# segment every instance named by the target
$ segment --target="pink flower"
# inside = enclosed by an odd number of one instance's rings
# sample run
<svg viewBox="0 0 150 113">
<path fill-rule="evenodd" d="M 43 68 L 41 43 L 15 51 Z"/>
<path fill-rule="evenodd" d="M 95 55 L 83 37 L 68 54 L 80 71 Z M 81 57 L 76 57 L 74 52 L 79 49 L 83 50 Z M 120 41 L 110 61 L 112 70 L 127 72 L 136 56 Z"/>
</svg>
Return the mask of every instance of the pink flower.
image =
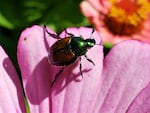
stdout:
<svg viewBox="0 0 150 113">
<path fill-rule="evenodd" d="M 0 45 L 0 113 L 26 113 L 24 101 L 24 97 L 23 92 L 21 85 L 21 82 L 19 81 L 19 77 L 16 72 L 15 68 L 13 67 L 12 63 Z"/>
<path fill-rule="evenodd" d="M 82 70 L 84 75 L 83 79 L 80 75 L 79 68 L 79 61 L 72 64 L 65 69 L 58 78 L 52 88 L 50 85 L 54 77 L 54 75 L 58 72 L 59 68 L 50 64 L 48 61 L 48 56 L 49 48 L 56 40 L 51 37 L 43 31 L 43 27 L 38 26 L 34 26 L 24 30 L 21 34 L 18 44 L 17 54 L 18 58 L 18 62 L 20 66 L 23 83 L 23 88 L 21 88 L 21 84 L 19 80 L 16 72 L 13 66 L 5 52 L 0 47 L 0 59 L 1 63 L 0 68 L 1 77 L 0 88 L 1 88 L 0 99 L 1 113 L 25 113 L 25 106 L 23 102 L 23 89 L 29 105 L 30 113 L 148 113 L 150 108 L 150 95 L 149 97 L 150 89 L 150 69 L 149 71 L 150 63 L 150 46 L 149 44 L 131 40 L 120 43 L 113 47 L 107 56 L 103 59 L 103 45 L 96 45 L 87 52 L 87 56 L 93 60 L 95 64 L 95 67 L 82 56 Z M 78 28 L 68 28 L 67 31 L 76 35 L 74 36 L 82 36 L 85 38 L 89 38 L 92 29 L 83 27 Z M 97 32 L 95 31 L 92 36 L 98 44 L 101 40 Z M 61 35 L 61 38 L 65 36 L 64 31 Z M 49 29 L 49 32 L 54 33 L 53 31 Z"/>
<path fill-rule="evenodd" d="M 84 0 L 81 4 L 81 10 L 83 13 L 96 28 L 99 32 L 101 36 L 103 39 L 104 43 L 115 44 L 123 40 L 130 39 L 135 39 L 150 43 L 150 26 L 150 1 L 148 0 Z"/>
</svg>

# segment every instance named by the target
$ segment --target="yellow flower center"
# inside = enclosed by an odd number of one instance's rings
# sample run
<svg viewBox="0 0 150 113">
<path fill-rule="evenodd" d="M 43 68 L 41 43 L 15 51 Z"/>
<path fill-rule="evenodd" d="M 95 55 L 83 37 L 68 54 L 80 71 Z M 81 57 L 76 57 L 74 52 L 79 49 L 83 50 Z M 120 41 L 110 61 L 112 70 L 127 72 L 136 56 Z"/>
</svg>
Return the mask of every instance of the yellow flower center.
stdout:
<svg viewBox="0 0 150 113">
<path fill-rule="evenodd" d="M 119 2 L 116 0 L 110 0 L 111 5 L 112 5 L 110 9 L 108 14 L 106 15 L 105 16 L 104 23 L 105 21 L 106 26 L 110 32 L 111 31 L 113 34 L 118 35 L 127 35 L 129 36 L 135 33 L 140 32 L 143 28 L 143 23 L 147 18 L 148 13 L 150 13 L 150 3 L 146 0 L 120 0 Z"/>
</svg>

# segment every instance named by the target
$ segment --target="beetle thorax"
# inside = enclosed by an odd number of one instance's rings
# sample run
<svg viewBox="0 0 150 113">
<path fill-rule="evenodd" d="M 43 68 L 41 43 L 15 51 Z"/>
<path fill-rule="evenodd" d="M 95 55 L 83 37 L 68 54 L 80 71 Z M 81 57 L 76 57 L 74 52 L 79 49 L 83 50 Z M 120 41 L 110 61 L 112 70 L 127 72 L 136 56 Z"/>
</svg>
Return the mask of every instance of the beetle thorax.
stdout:
<svg viewBox="0 0 150 113">
<path fill-rule="evenodd" d="M 77 56 L 81 56 L 86 54 L 88 48 L 89 48 L 93 47 L 95 43 L 93 45 L 92 43 L 94 42 L 89 43 L 91 42 L 89 40 L 85 40 L 80 37 L 72 37 L 70 44 L 72 50 L 75 54 Z"/>
</svg>

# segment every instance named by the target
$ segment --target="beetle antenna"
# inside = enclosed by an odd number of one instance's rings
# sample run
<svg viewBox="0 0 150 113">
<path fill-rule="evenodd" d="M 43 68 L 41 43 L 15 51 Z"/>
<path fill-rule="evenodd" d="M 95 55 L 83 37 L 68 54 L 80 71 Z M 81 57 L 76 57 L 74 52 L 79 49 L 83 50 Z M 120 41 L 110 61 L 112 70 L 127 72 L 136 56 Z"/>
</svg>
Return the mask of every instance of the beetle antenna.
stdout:
<svg viewBox="0 0 150 113">
<path fill-rule="evenodd" d="M 63 71 L 65 68 L 66 67 L 62 67 L 59 71 L 55 76 L 54 80 L 52 81 L 51 86 L 52 87 L 56 81 L 58 77 Z"/>
<path fill-rule="evenodd" d="M 92 32 L 91 33 L 90 38 L 92 38 L 92 36 L 95 30 L 93 29 L 95 28 L 92 28 Z M 103 43 L 102 39 L 99 43 L 100 44 L 94 44 L 97 45 L 103 45 L 102 41 Z M 101 38 L 100 32 L 99 35 Z"/>
<path fill-rule="evenodd" d="M 92 36 L 95 30 L 94 29 L 93 27 L 92 30 L 91 34 L 89 38 L 92 38 Z"/>
<path fill-rule="evenodd" d="M 48 31 L 46 25 L 44 23 L 44 31 L 52 37 L 56 39 L 60 39 L 61 37 L 60 38 L 57 34 L 53 34 Z"/>
</svg>

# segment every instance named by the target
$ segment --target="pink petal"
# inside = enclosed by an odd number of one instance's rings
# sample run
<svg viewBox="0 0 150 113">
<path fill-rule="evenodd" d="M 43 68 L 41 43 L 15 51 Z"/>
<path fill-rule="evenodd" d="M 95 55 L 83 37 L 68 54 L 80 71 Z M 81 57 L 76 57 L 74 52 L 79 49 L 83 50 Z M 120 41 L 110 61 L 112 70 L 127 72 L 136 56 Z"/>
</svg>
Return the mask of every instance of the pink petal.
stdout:
<svg viewBox="0 0 150 113">
<path fill-rule="evenodd" d="M 21 84 L 19 80 L 19 76 L 17 74 L 15 69 L 12 64 L 12 63 L 0 45 L 0 113 L 26 113 L 24 101 L 23 90 L 22 92 Z"/>
<path fill-rule="evenodd" d="M 99 82 L 101 78 L 102 67 L 103 63 L 103 47 L 100 45 L 95 45 L 93 48 L 89 49 L 88 53 L 87 51 L 87 56 L 94 61 L 95 65 L 96 66 L 94 66 L 84 58 L 84 55 L 82 58 L 82 63 L 83 79 L 80 75 L 79 66 L 79 60 L 76 62 L 65 68 L 65 69 L 58 78 L 53 87 L 52 88 L 51 94 L 52 108 L 51 112 L 54 113 L 88 113 L 87 109 L 95 99 L 97 94 L 95 92 L 99 86 L 97 85 Z M 78 28 L 80 29 L 75 28 L 71 28 L 67 29 L 67 32 L 70 33 L 74 34 L 76 36 L 81 36 L 85 38 L 90 38 L 90 36 L 95 39 L 97 44 L 100 44 L 101 40 L 100 37 L 96 31 L 94 32 L 92 36 L 91 36 L 92 30 L 93 29 L 82 27 Z M 60 35 L 63 37 L 64 37 L 64 32 Z"/>
<path fill-rule="evenodd" d="M 83 12 L 82 10 L 83 14 L 87 14 L 90 13 L 95 10 L 95 13 L 97 10 L 97 13 L 100 12 L 103 14 L 106 14 L 107 13 L 109 8 L 111 5 L 109 1 L 107 0 L 93 0 L 95 1 L 91 0 L 84 0 L 82 1 L 80 7 L 81 5 L 81 11 L 83 8 Z M 86 10 L 87 8 L 88 12 L 84 11 L 85 10 Z"/>
<path fill-rule="evenodd" d="M 140 94 L 139 92 L 139 95 L 136 97 L 134 102 L 132 103 L 131 104 L 128 110 L 127 109 L 127 113 L 149 113 L 150 109 L 150 84 L 148 85 L 147 86 L 147 87 L 142 90 Z"/>
<path fill-rule="evenodd" d="M 80 6 L 81 10 L 86 17 L 93 17 L 91 16 L 96 17 L 98 18 L 99 16 L 99 12 L 94 8 L 93 8 L 91 4 L 86 1 L 82 1 L 84 2 L 81 2 Z"/>
<path fill-rule="evenodd" d="M 89 2 L 85 1 L 84 1 L 80 4 L 80 8 L 84 16 L 88 17 L 89 21 L 93 23 L 97 23 L 98 26 L 102 26 L 102 22 L 98 20 L 100 19 L 100 13 L 94 8 L 93 7 Z"/>
<path fill-rule="evenodd" d="M 149 84 L 150 80 L 150 68 L 149 70 L 150 64 L 150 45 L 146 43 L 142 43 L 137 41 L 126 41 L 119 44 L 113 48 L 107 56 L 104 61 L 104 67 L 100 83 L 99 84 L 99 89 L 98 91 L 99 93 L 97 98 L 95 104 L 90 106 L 88 110 L 89 112 L 87 113 L 126 113 L 129 108 L 129 113 L 147 113 L 143 111 L 148 111 L 150 105 L 148 101 L 149 100 L 149 96 L 144 94 L 149 93 L 150 93 L 149 89 L 144 90 L 144 93 L 139 96 L 140 94 L 143 90 Z M 142 111 L 144 112 L 138 111 L 137 107 L 138 108 L 142 108 L 145 104 L 145 110 Z M 146 97 L 148 98 L 146 102 L 144 102 L 143 98 L 144 98 Z M 131 108 L 130 109 L 131 104 L 133 104 Z M 147 101 L 147 106 L 146 104 Z"/>
<path fill-rule="evenodd" d="M 18 49 L 17 53 L 18 57 L 18 60 L 20 67 L 23 80 L 23 84 L 25 91 L 26 96 L 29 103 L 30 109 L 30 113 L 47 113 L 50 111 L 49 104 L 49 97 L 50 85 L 51 81 L 50 79 L 51 75 L 51 71 L 50 66 L 48 62 L 48 55 L 49 47 L 52 43 L 54 41 L 53 38 L 52 38 L 47 35 L 46 37 L 45 34 L 43 27 L 38 26 L 34 25 L 36 26 L 33 26 L 24 30 L 21 34 L 18 45 Z"/>
</svg>

